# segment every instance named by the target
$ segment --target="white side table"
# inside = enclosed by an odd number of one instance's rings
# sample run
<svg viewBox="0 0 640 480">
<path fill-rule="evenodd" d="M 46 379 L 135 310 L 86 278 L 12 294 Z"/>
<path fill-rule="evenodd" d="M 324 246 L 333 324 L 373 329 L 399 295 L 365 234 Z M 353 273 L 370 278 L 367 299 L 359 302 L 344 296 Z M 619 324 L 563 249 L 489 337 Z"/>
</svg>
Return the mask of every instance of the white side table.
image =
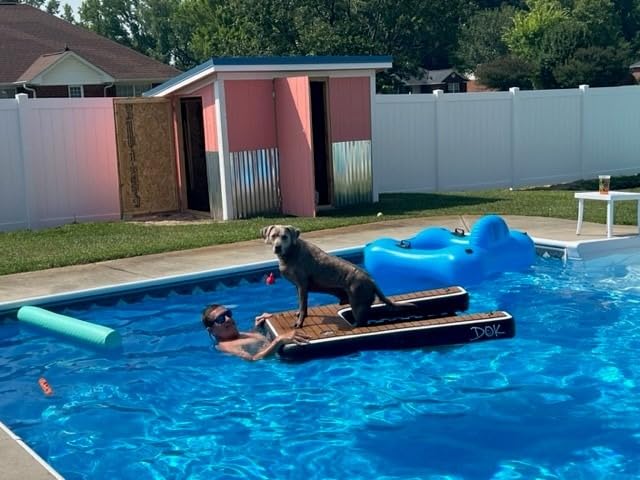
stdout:
<svg viewBox="0 0 640 480">
<path fill-rule="evenodd" d="M 574 196 L 578 201 L 578 218 L 576 234 L 580 236 L 583 221 L 584 209 L 584 200 L 598 200 L 607 202 L 607 215 L 606 220 L 607 238 L 611 238 L 614 218 L 614 203 L 617 201 L 628 201 L 633 200 L 637 201 L 637 223 L 639 227 L 639 235 L 640 233 L 640 193 L 632 192 L 624 192 L 610 191 L 606 194 L 601 194 L 598 192 L 576 192 Z"/>
</svg>

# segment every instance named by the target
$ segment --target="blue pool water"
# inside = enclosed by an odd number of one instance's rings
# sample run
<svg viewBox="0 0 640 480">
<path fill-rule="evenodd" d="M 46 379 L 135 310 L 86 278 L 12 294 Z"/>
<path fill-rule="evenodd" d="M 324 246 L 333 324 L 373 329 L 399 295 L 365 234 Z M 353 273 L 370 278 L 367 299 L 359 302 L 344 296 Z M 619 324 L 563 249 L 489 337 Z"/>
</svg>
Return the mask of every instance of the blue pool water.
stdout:
<svg viewBox="0 0 640 480">
<path fill-rule="evenodd" d="M 640 477 L 640 266 L 637 259 L 617 256 L 590 262 L 570 262 L 539 258 L 530 272 L 507 274 L 470 289 L 471 311 L 506 309 L 517 319 L 516 339 L 429 350 L 371 351 L 343 357 L 290 364 L 273 359 L 252 363 L 216 352 L 200 324 L 200 312 L 207 303 L 220 302 L 232 307 L 241 327 L 249 329 L 257 312 L 295 309 L 295 289 L 283 279 L 270 286 L 259 280 L 227 281 L 73 305 L 57 311 L 115 328 L 123 335 L 123 350 L 107 356 L 7 320 L 0 325 L 0 418 L 67 479 L 345 479 L 631 479 Z M 56 394 L 45 398 L 36 381 L 45 375 Z M 313 296 L 313 304 L 332 302 L 332 297 Z"/>
</svg>

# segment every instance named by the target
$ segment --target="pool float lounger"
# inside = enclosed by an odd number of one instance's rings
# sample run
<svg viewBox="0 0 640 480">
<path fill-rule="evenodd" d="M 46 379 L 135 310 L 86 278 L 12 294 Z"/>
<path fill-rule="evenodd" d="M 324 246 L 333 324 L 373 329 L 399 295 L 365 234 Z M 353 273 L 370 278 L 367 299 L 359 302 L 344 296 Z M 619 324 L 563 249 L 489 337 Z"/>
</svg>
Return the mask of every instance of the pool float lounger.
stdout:
<svg viewBox="0 0 640 480">
<path fill-rule="evenodd" d="M 468 309 L 468 294 L 464 288 L 455 287 L 416 292 L 389 297 L 396 303 L 414 303 L 416 309 L 395 310 L 382 304 L 373 305 L 369 323 L 365 326 L 354 328 L 350 322 L 350 308 L 335 304 L 310 308 L 306 321 L 300 332 L 309 337 L 309 342 L 301 345 L 293 344 L 284 345 L 278 352 L 280 359 L 303 360 L 312 358 L 337 356 L 364 350 L 380 350 L 428 347 L 474 343 L 482 341 L 512 338 L 515 334 L 515 321 L 509 313 L 500 311 L 459 315 L 455 313 Z M 273 337 L 291 330 L 296 320 L 296 311 L 276 313 L 264 322 L 267 334 Z"/>
<path fill-rule="evenodd" d="M 534 242 L 525 232 L 510 230 L 503 219 L 496 215 L 487 215 L 479 219 L 473 226 L 469 235 L 458 229 L 453 231 L 440 227 L 431 227 L 421 231 L 415 236 L 409 239 L 399 241 L 392 238 L 379 238 L 364 247 L 364 267 L 373 277 L 383 290 L 390 290 L 399 284 L 406 288 L 423 289 L 454 285 L 470 286 L 503 272 L 524 270 L 534 263 L 536 255 Z"/>
</svg>

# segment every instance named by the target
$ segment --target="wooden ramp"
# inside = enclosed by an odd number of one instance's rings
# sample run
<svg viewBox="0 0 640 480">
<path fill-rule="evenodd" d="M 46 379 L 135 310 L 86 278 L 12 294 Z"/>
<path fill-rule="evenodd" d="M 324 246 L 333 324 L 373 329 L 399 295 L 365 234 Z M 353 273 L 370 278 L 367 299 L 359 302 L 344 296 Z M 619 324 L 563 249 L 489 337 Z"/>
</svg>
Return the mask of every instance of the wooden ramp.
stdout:
<svg viewBox="0 0 640 480">
<path fill-rule="evenodd" d="M 398 310 L 382 305 L 373 305 L 369 325 L 355 328 L 350 322 L 350 308 L 334 304 L 310 308 L 301 332 L 310 338 L 309 343 L 301 345 L 290 344 L 282 347 L 279 353 L 282 359 L 302 359 L 340 355 L 362 350 L 383 349 L 397 349 L 460 344 L 514 337 L 515 333 L 515 321 L 509 313 L 501 311 L 459 315 L 455 313 L 468 309 L 468 294 L 462 287 L 450 287 L 443 289 L 431 290 L 390 297 L 395 303 L 410 303 L 415 306 Z M 268 333 L 274 336 L 291 330 L 297 319 L 295 310 L 275 314 L 265 322 Z"/>
</svg>

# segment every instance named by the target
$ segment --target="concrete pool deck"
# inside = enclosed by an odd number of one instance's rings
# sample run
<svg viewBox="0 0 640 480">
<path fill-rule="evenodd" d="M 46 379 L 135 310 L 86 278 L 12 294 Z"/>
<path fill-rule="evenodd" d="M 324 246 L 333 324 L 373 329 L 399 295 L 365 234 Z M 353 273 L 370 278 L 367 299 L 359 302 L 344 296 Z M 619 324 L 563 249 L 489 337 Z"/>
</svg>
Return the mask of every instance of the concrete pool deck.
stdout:
<svg viewBox="0 0 640 480">
<path fill-rule="evenodd" d="M 0 276 L 0 312 L 3 304 L 28 304 L 30 299 L 76 291 L 110 286 L 119 284 L 193 273 L 241 264 L 271 261 L 276 258 L 262 240 L 256 240 L 176 252 L 150 255 L 40 271 Z M 575 258 L 632 248 L 640 248 L 640 239 L 637 226 L 614 226 L 614 237 L 607 239 L 605 225 L 584 222 L 581 236 L 576 235 L 576 221 L 541 217 L 503 216 L 510 228 L 525 231 L 540 245 L 566 252 L 566 257 Z M 304 233 L 303 237 L 330 251 L 361 246 L 377 238 L 385 236 L 401 239 L 411 237 L 421 230 L 431 226 L 470 229 L 479 216 L 449 216 L 383 221 L 377 223 Z M 61 478 L 36 455 L 14 434 L 0 423 L 0 478 L 9 480 Z M 10 420 L 1 417 L 0 422 Z"/>
</svg>

